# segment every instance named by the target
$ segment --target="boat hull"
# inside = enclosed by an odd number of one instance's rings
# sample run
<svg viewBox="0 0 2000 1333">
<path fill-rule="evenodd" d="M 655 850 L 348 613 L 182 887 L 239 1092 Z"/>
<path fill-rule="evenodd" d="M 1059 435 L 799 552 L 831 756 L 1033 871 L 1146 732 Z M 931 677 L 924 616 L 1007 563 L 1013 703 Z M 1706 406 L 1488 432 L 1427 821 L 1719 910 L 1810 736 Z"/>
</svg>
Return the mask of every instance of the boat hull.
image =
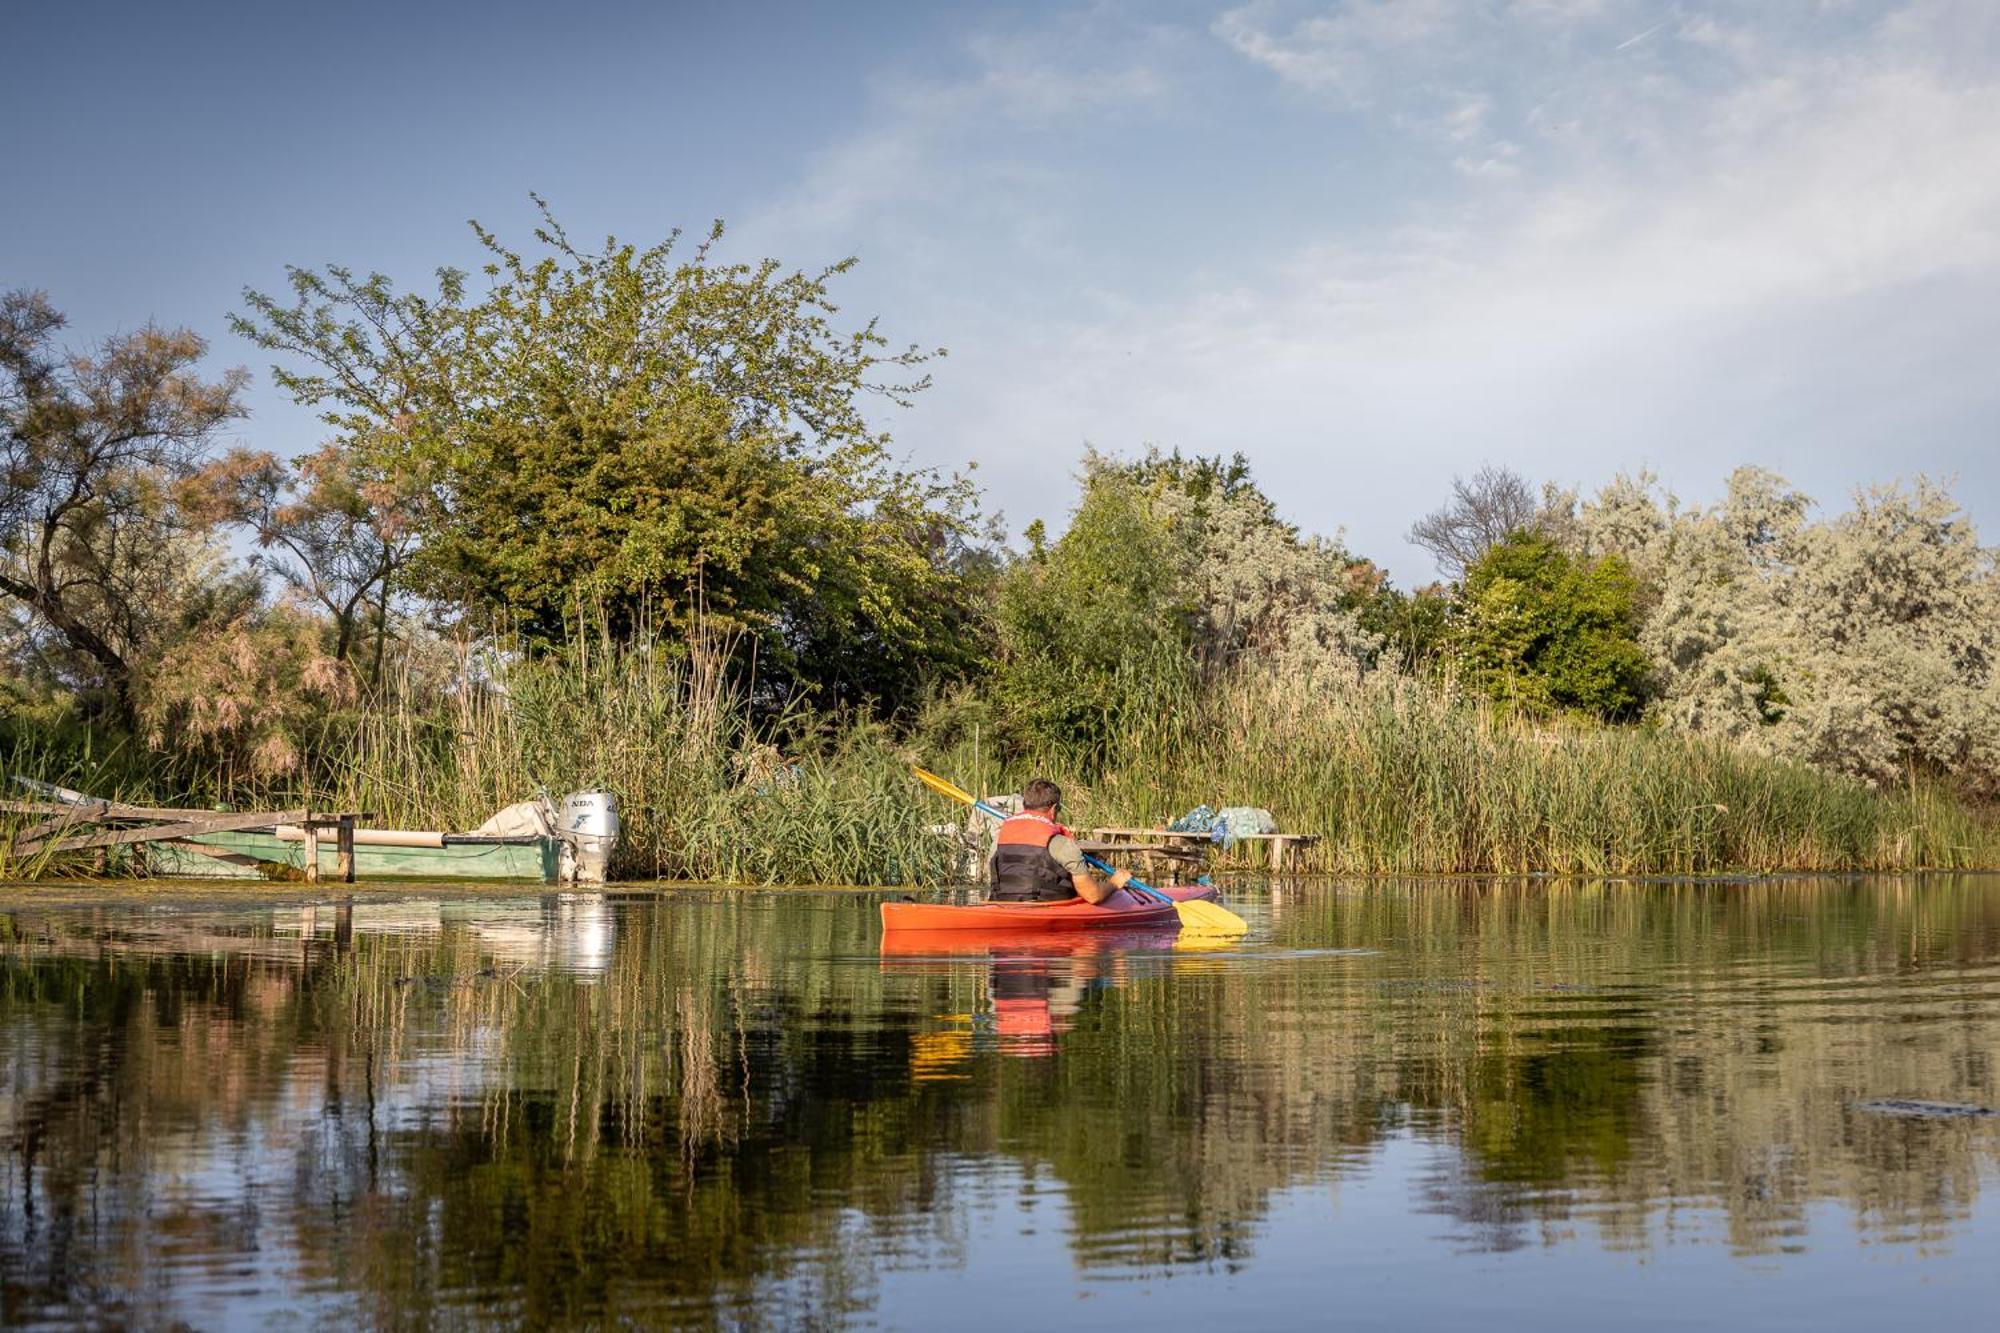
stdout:
<svg viewBox="0 0 2000 1333">
<path fill-rule="evenodd" d="M 560 841 L 549 837 L 476 838 L 447 835 L 438 848 L 357 844 L 354 850 L 357 879 L 477 879 L 556 884 L 560 865 Z M 149 873 L 170 878 L 275 879 L 303 878 L 304 843 L 261 832 L 228 832 L 148 845 L 146 855 Z M 328 881 L 336 877 L 338 852 L 332 834 L 322 834 L 318 849 L 320 874 Z"/>
<path fill-rule="evenodd" d="M 958 905 L 887 901 L 880 906 L 884 931 L 926 933 L 964 931 L 997 934 L 1030 934 L 1101 930 L 1119 930 L 1178 925 L 1175 903 L 1163 903 L 1120 889 L 1102 904 L 1090 904 L 1077 899 L 1053 903 L 985 903 Z M 1214 899 L 1216 892 L 1212 885 L 1163 886 L 1159 890 L 1178 902 Z"/>
</svg>

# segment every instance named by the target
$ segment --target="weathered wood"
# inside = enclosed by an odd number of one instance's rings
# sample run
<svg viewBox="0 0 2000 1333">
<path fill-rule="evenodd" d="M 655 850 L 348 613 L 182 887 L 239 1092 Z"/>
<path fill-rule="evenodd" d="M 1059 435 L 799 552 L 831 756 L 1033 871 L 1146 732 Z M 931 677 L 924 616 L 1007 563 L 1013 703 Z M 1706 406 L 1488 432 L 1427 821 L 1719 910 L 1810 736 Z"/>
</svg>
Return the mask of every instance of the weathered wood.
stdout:
<svg viewBox="0 0 2000 1333">
<path fill-rule="evenodd" d="M 317 883 L 319 879 L 318 845 L 319 823 L 301 820 L 304 834 L 303 847 L 303 867 L 305 883 Z"/>
<path fill-rule="evenodd" d="M 1082 850 L 1093 853 L 1107 851 L 1152 854 L 1183 859 L 1199 859 L 1201 852 L 1199 845 L 1116 841 L 1079 840 L 1079 845 Z"/>
<path fill-rule="evenodd" d="M 94 848 L 198 836 L 215 833 L 268 827 L 277 822 L 299 823 L 306 819 L 307 811 L 261 812 L 220 814 L 209 811 L 204 818 L 173 823 L 164 823 L 68 838 L 51 844 L 18 847 L 17 852 L 23 856 L 45 851 L 51 854 Z"/>
<path fill-rule="evenodd" d="M 0 800 L 0 812 L 70 817 L 73 822 L 104 822 L 116 820 L 157 819 L 185 819 L 220 813 L 211 809 L 189 808 L 148 807 L 98 800 L 76 803 L 64 803 Z"/>
<path fill-rule="evenodd" d="M 22 845 L 38 843 L 53 834 L 84 824 L 98 822 L 90 819 L 57 818 L 42 821 L 25 829 L 18 835 L 17 842 Z"/>
<path fill-rule="evenodd" d="M 337 824 L 337 872 L 343 882 L 352 884 L 355 880 L 355 830 L 353 817 L 342 817 Z"/>
<path fill-rule="evenodd" d="M 1103 827 L 1090 830 L 1094 838 L 1112 841 L 1122 847 L 1137 847 L 1129 840 L 1142 838 L 1158 840 L 1168 844 L 1192 848 L 1212 841 L 1209 832 L 1180 831 L 1155 828 Z M 1320 834 L 1272 833 L 1249 833 L 1232 836 L 1231 844 L 1270 842 L 1269 867 L 1273 874 L 1282 873 L 1287 857 L 1320 841 Z"/>
</svg>

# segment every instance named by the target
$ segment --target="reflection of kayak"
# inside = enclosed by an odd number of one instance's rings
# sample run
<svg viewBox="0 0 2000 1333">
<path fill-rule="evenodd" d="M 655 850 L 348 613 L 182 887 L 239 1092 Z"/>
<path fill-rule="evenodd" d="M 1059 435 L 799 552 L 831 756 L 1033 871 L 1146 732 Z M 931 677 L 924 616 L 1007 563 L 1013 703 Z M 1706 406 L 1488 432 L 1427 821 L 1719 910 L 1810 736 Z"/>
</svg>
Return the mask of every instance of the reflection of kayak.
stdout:
<svg viewBox="0 0 2000 1333">
<path fill-rule="evenodd" d="M 1054 903 L 1010 903 L 988 902 L 966 905 L 889 902 L 880 905 L 885 932 L 969 931 L 1016 934 L 1178 925 L 1175 906 L 1119 889 L 1101 904 L 1090 904 L 1078 898 Z M 1179 902 L 1214 899 L 1216 890 L 1211 885 L 1165 886 L 1159 890 Z"/>
</svg>

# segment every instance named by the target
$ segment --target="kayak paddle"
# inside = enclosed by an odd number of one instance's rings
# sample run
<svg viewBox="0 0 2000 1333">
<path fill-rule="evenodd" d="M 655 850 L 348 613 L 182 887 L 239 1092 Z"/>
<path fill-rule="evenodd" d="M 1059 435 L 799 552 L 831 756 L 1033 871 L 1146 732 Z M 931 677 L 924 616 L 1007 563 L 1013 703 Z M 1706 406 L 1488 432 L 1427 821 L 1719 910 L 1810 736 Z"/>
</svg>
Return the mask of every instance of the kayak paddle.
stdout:
<svg viewBox="0 0 2000 1333">
<path fill-rule="evenodd" d="M 1247 921 L 1217 903 L 1203 900 L 1183 901 L 1176 899 L 1132 877 L 1124 887 L 1137 895 L 1174 906 L 1183 929 L 1215 934 L 1241 935 L 1247 931 Z M 1007 813 L 977 798 L 971 793 L 942 777 L 919 767 L 912 770 L 919 781 L 939 794 L 978 810 L 992 818 L 1003 821 L 1009 817 Z M 1116 875 L 1114 867 L 1086 852 L 1084 859 L 1092 868 L 1106 875 Z"/>
</svg>

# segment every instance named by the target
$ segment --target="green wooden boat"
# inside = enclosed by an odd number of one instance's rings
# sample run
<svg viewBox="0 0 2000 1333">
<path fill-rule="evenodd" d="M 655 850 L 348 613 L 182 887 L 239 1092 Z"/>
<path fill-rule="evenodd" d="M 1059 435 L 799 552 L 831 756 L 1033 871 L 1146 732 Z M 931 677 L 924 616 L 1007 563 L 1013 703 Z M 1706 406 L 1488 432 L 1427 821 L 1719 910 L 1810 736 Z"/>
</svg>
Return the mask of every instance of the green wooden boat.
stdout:
<svg viewBox="0 0 2000 1333">
<path fill-rule="evenodd" d="M 443 834 L 438 846 L 385 846 L 356 841 L 355 872 L 357 879 L 483 879 L 559 883 L 562 864 L 563 840 L 549 835 L 488 836 Z M 162 877 L 294 880 L 303 878 L 304 841 L 285 840 L 270 832 L 243 831 L 208 834 L 184 840 L 149 843 L 145 851 L 149 873 Z M 336 880 L 338 853 L 331 836 L 319 841 L 318 855 L 322 880 Z"/>
<path fill-rule="evenodd" d="M 578 792 L 556 802 L 545 796 L 506 807 L 477 829 L 466 834 L 357 828 L 354 835 L 354 876 L 360 880 L 398 879 L 411 880 L 467 879 L 586 884 L 602 883 L 621 830 L 615 798 L 604 792 Z M 283 826 L 212 832 L 146 843 L 146 871 L 164 877 L 303 880 L 305 844 L 302 828 Z M 335 837 L 322 832 L 317 842 L 320 880 L 338 880 L 338 849 Z"/>
</svg>

